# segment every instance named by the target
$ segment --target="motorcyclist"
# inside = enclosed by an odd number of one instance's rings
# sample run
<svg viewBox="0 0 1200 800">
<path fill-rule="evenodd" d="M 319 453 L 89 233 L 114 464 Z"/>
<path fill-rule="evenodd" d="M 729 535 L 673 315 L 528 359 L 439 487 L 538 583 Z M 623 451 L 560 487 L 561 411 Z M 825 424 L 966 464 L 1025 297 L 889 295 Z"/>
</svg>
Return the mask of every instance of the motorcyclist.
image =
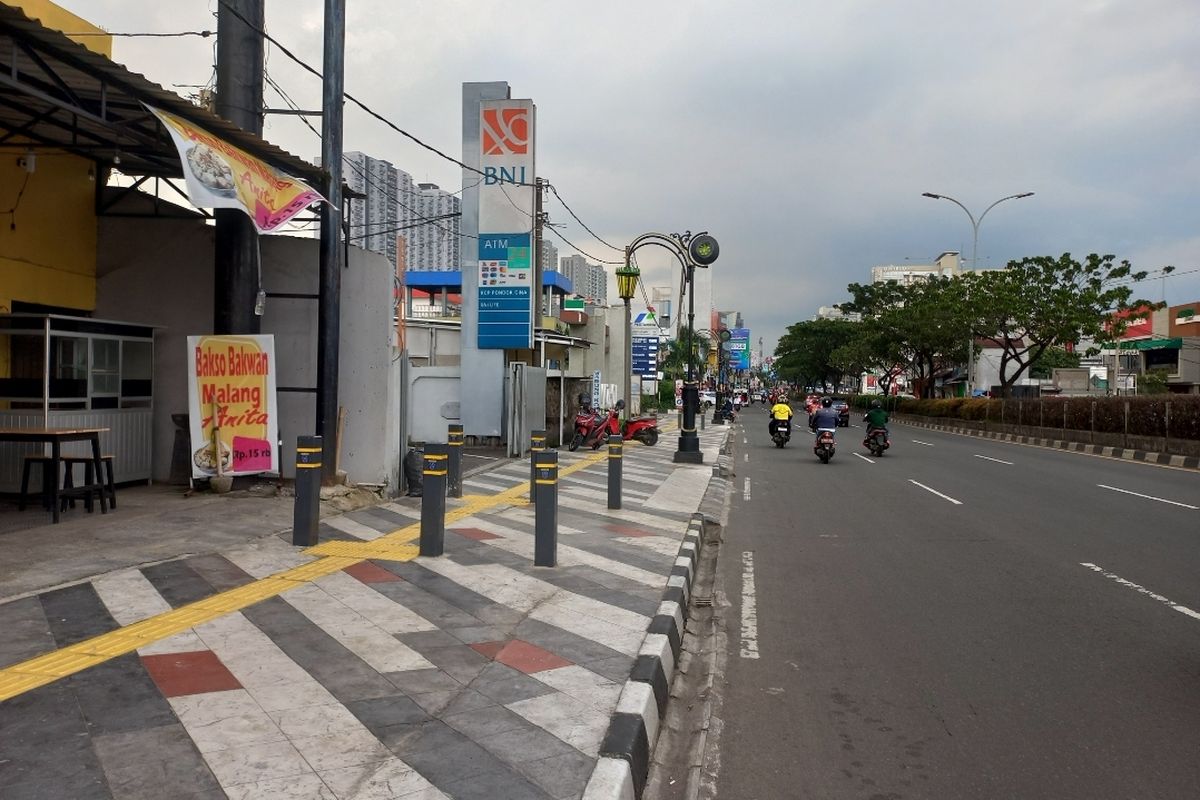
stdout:
<svg viewBox="0 0 1200 800">
<path fill-rule="evenodd" d="M 810 414 L 809 427 L 815 433 L 827 430 L 836 435 L 839 419 L 839 414 L 832 406 L 832 397 L 823 397 L 820 402 L 820 406 Z"/>
<path fill-rule="evenodd" d="M 871 432 L 877 429 L 882 429 L 886 433 L 889 420 L 889 415 L 882 407 L 881 402 L 877 399 L 871 401 L 870 408 L 863 418 L 866 424 L 866 435 L 869 439 Z"/>
<path fill-rule="evenodd" d="M 771 418 L 769 425 L 769 434 L 774 437 L 777 425 L 780 420 L 792 420 L 793 412 L 790 406 L 785 402 L 783 398 L 779 398 L 774 404 L 770 410 Z"/>
</svg>

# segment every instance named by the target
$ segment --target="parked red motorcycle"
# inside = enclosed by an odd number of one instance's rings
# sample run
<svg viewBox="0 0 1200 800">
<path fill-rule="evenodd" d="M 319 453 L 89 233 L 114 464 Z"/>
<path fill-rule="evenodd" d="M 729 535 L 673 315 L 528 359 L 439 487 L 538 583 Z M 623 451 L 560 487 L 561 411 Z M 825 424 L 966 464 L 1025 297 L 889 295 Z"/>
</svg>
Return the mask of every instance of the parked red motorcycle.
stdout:
<svg viewBox="0 0 1200 800">
<path fill-rule="evenodd" d="M 607 415 L 602 413 L 587 406 L 582 406 L 576 416 L 574 423 L 574 433 L 571 441 L 568 446 L 569 451 L 574 451 L 586 441 L 590 441 L 592 437 L 607 421 Z M 598 443 L 593 448 L 598 447 Z"/>
<path fill-rule="evenodd" d="M 644 416 L 627 420 L 622 431 L 620 420 L 620 412 L 624 410 L 625 404 L 623 400 L 618 400 L 615 407 L 604 417 L 603 426 L 592 446 L 594 450 L 602 443 L 604 438 L 610 435 L 621 435 L 624 440 L 637 440 L 649 446 L 656 444 L 659 437 L 659 432 L 657 428 L 657 418 L 653 416 Z"/>
</svg>

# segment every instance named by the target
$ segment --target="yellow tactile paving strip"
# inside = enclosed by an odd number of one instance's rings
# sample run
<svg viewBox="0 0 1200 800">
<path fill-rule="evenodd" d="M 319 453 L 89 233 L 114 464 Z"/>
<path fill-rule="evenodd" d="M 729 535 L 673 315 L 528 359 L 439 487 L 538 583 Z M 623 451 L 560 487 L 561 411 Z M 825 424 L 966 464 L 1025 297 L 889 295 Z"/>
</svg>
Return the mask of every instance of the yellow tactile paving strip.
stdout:
<svg viewBox="0 0 1200 800">
<path fill-rule="evenodd" d="M 417 557 L 419 548 L 413 542 L 420 534 L 420 522 L 408 525 L 369 542 L 329 541 L 304 550 L 305 554 L 316 556 L 315 560 L 126 626 L 79 643 L 35 657 L 0 670 L 0 702 L 9 699 L 214 619 L 278 595 L 288 590 L 369 559 L 407 561 Z M 524 501 L 528 494 L 528 484 L 524 483 L 493 495 L 467 495 L 462 504 L 445 514 L 445 522 L 449 524 L 492 508 Z M 597 452 L 560 471 L 560 478 L 605 460 L 605 452 Z"/>
</svg>

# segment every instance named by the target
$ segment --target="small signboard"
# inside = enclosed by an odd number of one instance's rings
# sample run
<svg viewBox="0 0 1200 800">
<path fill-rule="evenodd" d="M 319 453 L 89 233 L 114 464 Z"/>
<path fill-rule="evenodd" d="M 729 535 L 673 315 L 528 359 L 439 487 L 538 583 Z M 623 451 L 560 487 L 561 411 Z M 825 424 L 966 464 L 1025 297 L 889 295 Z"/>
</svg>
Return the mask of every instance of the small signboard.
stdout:
<svg viewBox="0 0 1200 800">
<path fill-rule="evenodd" d="M 242 335 L 238 336 L 188 336 L 188 384 L 192 474 L 194 478 L 279 472 L 277 396 L 273 335 Z"/>
</svg>

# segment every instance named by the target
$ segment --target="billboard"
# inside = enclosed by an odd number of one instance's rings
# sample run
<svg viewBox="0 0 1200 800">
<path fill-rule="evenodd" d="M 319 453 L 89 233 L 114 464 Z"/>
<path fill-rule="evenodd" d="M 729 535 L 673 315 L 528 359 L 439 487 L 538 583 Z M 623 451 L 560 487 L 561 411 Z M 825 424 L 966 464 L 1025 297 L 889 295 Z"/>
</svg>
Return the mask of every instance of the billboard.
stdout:
<svg viewBox="0 0 1200 800">
<path fill-rule="evenodd" d="M 528 349 L 533 347 L 534 309 L 538 293 L 535 287 L 536 273 L 532 250 L 535 207 L 534 166 L 536 108 L 531 100 L 483 100 L 480 104 L 480 169 L 484 174 L 479 186 L 478 293 L 478 327 L 477 346 L 481 349 Z"/>
<path fill-rule="evenodd" d="M 235 475 L 279 472 L 277 395 L 273 335 L 187 336 L 189 413 L 192 458 L 191 469 L 193 478 L 210 477 L 218 474 Z"/>
<path fill-rule="evenodd" d="M 729 367 L 734 370 L 747 370 L 751 369 L 750 356 L 751 351 L 750 342 L 750 330 L 743 328 L 735 328 L 730 330 L 732 335 L 729 344 Z"/>
</svg>

